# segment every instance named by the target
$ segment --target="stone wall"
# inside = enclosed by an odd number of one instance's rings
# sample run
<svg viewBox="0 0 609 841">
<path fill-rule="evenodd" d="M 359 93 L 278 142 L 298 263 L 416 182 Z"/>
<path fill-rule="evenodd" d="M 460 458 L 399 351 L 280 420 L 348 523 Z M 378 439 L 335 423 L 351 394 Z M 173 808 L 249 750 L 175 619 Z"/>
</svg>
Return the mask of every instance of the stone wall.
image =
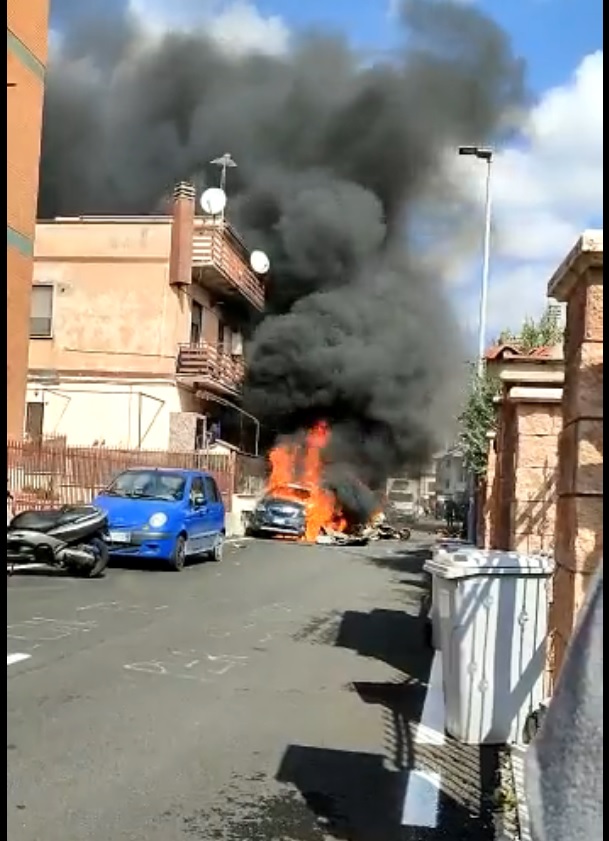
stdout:
<svg viewBox="0 0 609 841">
<path fill-rule="evenodd" d="M 194 450 L 196 446 L 196 436 L 197 424 L 200 414 L 193 412 L 171 412 L 170 417 L 169 442 L 169 450 L 173 452 L 190 452 Z"/>
<path fill-rule="evenodd" d="M 552 550 L 554 546 L 556 517 L 557 485 L 558 438 L 562 425 L 560 397 L 555 401 L 540 399 L 534 402 L 519 401 L 515 403 L 514 489 L 510 505 L 510 517 L 508 534 L 509 548 L 520 552 L 533 553 Z"/>
<path fill-rule="evenodd" d="M 567 323 L 565 339 L 565 377 L 563 407 L 563 429 L 560 437 L 557 518 L 555 549 L 556 566 L 549 620 L 550 638 L 548 672 L 550 689 L 560 669 L 579 609 L 584 599 L 589 579 L 602 557 L 603 545 L 603 395 L 603 231 L 584 234 L 550 281 L 549 295 L 567 303 Z"/>
<path fill-rule="evenodd" d="M 503 398 L 498 405 L 498 422 L 496 439 L 491 441 L 486 482 L 486 500 L 479 544 L 487 548 L 534 553 L 553 549 L 556 512 L 558 437 L 562 424 L 560 401 L 561 389 L 543 388 L 543 370 L 539 370 L 540 387 L 531 382 L 530 386 L 505 388 Z"/>
</svg>

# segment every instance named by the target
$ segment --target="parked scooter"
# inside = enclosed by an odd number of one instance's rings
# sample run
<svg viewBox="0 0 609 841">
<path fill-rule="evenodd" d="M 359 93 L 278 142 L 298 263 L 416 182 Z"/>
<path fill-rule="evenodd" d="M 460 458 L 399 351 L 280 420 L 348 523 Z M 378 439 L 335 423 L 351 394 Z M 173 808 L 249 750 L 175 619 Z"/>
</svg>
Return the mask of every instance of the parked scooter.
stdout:
<svg viewBox="0 0 609 841">
<path fill-rule="evenodd" d="M 108 529 L 106 512 L 94 506 L 66 506 L 59 509 L 38 511 L 30 510 L 18 514 L 7 524 L 7 564 L 11 573 L 18 565 L 35 562 L 58 568 L 78 577 L 96 578 L 102 576 L 108 564 L 109 552 L 106 540 Z"/>
</svg>

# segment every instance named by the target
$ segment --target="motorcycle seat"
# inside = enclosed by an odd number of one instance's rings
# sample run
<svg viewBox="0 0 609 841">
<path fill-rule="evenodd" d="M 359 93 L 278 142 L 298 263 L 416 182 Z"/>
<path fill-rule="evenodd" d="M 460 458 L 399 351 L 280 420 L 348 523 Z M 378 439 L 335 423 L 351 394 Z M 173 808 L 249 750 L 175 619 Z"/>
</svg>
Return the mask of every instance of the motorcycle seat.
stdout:
<svg viewBox="0 0 609 841">
<path fill-rule="evenodd" d="M 76 506 L 59 509 L 34 511 L 25 511 L 15 516 L 10 524 L 9 530 L 30 530 L 45 533 L 58 526 L 72 522 L 92 512 L 91 507 L 78 507 Z"/>
</svg>

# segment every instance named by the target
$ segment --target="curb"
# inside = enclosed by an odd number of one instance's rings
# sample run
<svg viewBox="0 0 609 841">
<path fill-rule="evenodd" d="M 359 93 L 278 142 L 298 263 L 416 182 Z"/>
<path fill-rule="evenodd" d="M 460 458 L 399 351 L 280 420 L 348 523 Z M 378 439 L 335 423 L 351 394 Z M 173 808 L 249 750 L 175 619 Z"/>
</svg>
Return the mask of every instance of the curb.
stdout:
<svg viewBox="0 0 609 841">
<path fill-rule="evenodd" d="M 531 829 L 530 819 L 526 797 L 525 780 L 525 761 L 527 748 L 515 744 L 510 750 L 510 754 L 516 799 L 516 804 L 520 835 L 520 841 L 533 841 Z"/>
</svg>

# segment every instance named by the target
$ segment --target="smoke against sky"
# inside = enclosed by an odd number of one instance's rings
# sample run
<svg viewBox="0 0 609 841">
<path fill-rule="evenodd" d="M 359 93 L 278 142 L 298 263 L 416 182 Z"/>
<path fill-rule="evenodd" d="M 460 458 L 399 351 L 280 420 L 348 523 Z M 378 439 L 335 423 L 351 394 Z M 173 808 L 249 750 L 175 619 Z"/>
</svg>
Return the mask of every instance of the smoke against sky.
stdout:
<svg viewBox="0 0 609 841">
<path fill-rule="evenodd" d="M 366 484 L 376 485 L 395 467 L 426 459 L 451 411 L 456 366 L 463 358 L 458 330 L 444 296 L 442 278 L 428 268 L 429 230 L 450 237 L 470 226 L 456 188 L 441 172 L 446 148 L 496 138 L 523 100 L 522 68 L 502 31 L 474 7 L 443 0 L 414 0 L 403 5 L 404 48 L 388 62 L 365 66 L 340 37 L 318 33 L 296 40 L 286 56 L 229 55 L 198 31 L 152 35 L 126 12 L 103 18 L 74 18 L 50 64 L 45 109 L 40 200 L 40 216 L 88 213 L 138 213 L 154 211 L 178 180 L 191 179 L 203 185 L 211 175 L 209 160 L 229 150 L 240 165 L 229 177 L 229 212 L 248 243 L 266 248 L 272 262 L 268 312 L 248 346 L 249 373 L 246 394 L 248 407 L 275 430 L 290 433 L 322 417 L 332 421 L 331 472 L 338 483 L 352 469 Z"/>
</svg>

